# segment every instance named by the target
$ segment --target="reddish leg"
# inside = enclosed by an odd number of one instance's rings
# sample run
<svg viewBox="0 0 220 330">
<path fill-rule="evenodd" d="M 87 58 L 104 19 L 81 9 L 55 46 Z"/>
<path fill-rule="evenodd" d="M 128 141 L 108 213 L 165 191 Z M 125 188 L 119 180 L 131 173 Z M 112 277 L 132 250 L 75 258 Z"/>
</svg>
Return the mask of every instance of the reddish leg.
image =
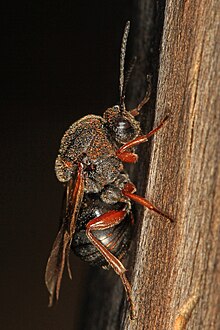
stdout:
<svg viewBox="0 0 220 330">
<path fill-rule="evenodd" d="M 127 211 L 116 211 L 112 210 L 100 216 L 89 221 L 86 227 L 86 234 L 89 239 L 92 243 L 100 252 L 106 260 L 114 270 L 120 277 L 123 284 L 130 307 L 130 311 L 131 319 L 135 319 L 135 311 L 133 302 L 131 294 L 131 287 L 125 275 L 126 270 L 122 263 L 93 235 L 92 231 L 103 230 L 114 226 L 120 223 L 125 217 Z"/>
<path fill-rule="evenodd" d="M 119 159 L 123 162 L 132 163 L 136 163 L 138 160 L 138 156 L 137 154 L 125 151 L 122 153 L 121 153 L 117 151 L 116 150 L 116 154 Z"/>
<path fill-rule="evenodd" d="M 144 98 L 137 107 L 131 110 L 130 112 L 133 116 L 137 116 L 144 105 L 149 101 L 151 93 L 151 77 L 149 74 L 147 77 L 148 87 Z"/>
<path fill-rule="evenodd" d="M 154 129 L 147 134 L 142 136 L 140 136 L 133 140 L 126 143 L 116 151 L 116 155 L 121 159 L 123 159 L 123 155 L 125 152 L 128 153 L 126 150 L 130 148 L 134 147 L 142 143 L 147 142 L 149 138 L 159 130 L 165 123 L 168 118 L 168 116 L 166 116 L 160 124 Z M 129 154 L 136 155 L 132 153 L 131 153 Z"/>
<path fill-rule="evenodd" d="M 126 183 L 124 190 L 123 188 L 122 192 L 125 196 L 138 203 L 159 214 L 168 219 L 172 222 L 173 222 L 173 220 L 170 216 L 166 214 L 162 211 L 160 210 L 156 207 L 150 202 L 146 199 L 140 196 L 134 194 L 134 185 L 130 183 L 128 183 L 127 185 Z"/>
</svg>

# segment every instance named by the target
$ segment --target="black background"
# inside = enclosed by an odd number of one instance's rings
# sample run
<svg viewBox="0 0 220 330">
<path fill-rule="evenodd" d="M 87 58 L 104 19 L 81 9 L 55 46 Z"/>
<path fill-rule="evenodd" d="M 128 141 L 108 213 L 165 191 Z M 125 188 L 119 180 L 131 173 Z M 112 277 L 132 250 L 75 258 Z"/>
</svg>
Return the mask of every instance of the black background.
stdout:
<svg viewBox="0 0 220 330">
<path fill-rule="evenodd" d="M 83 308 L 83 299 L 88 279 L 86 265 L 73 256 L 71 258 L 73 277 L 72 283 L 65 274 L 62 285 L 60 300 L 57 306 L 51 309 L 47 308 L 48 296 L 44 283 L 44 274 L 46 262 L 57 231 L 63 188 L 56 178 L 54 172 L 54 162 L 62 135 L 72 122 L 89 113 L 100 114 L 108 107 L 114 105 L 118 98 L 118 81 L 120 42 L 126 20 L 130 18 L 132 13 L 132 1 L 68 1 L 9 2 L 3 3 L 1 11 L 1 60 L 0 64 L 1 86 L 1 170 L 1 204 L 0 227 L 1 292 L 0 325 L 1 329 L 78 329 L 80 315 L 87 313 Z"/>
</svg>

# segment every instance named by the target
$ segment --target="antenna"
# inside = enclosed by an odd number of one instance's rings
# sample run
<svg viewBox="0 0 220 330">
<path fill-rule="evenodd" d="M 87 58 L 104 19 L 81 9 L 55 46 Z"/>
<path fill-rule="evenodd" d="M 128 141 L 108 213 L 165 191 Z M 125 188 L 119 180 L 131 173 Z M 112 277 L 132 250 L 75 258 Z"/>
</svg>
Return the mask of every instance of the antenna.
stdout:
<svg viewBox="0 0 220 330">
<path fill-rule="evenodd" d="M 127 42 L 130 26 L 130 21 L 127 21 L 126 25 L 125 26 L 124 32 L 122 40 L 120 58 L 120 72 L 119 83 L 120 101 L 120 111 L 122 112 L 125 108 L 125 95 L 124 76 L 124 69 L 126 50 Z"/>
<path fill-rule="evenodd" d="M 128 65 L 128 67 L 125 73 L 124 84 L 123 88 L 123 92 L 122 95 L 125 95 L 127 86 L 128 83 L 134 68 L 137 60 L 137 58 L 138 57 L 134 56 Z"/>
</svg>

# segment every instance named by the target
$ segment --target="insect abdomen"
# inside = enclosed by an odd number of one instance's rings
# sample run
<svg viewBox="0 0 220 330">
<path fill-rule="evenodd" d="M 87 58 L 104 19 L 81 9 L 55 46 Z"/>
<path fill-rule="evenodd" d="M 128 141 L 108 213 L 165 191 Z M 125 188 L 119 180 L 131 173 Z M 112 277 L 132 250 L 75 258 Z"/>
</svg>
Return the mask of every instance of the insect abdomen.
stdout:
<svg viewBox="0 0 220 330">
<path fill-rule="evenodd" d="M 131 238 L 132 228 L 131 213 L 129 213 L 121 223 L 111 228 L 105 230 L 93 232 L 94 236 L 98 238 L 103 245 L 115 256 L 119 259 L 121 259 L 128 249 Z M 81 258 L 81 260 L 85 261 L 95 266 L 108 266 L 106 260 L 103 256 L 93 244 L 89 240 L 86 235 L 85 228 L 75 232 L 73 239 L 72 248 L 75 254 Z"/>
<path fill-rule="evenodd" d="M 93 231 L 93 235 L 100 240 L 101 243 L 114 255 L 120 259 L 128 249 L 131 238 L 132 222 L 132 214 L 129 208 L 130 204 L 120 202 L 112 204 L 107 204 L 101 200 L 99 194 L 85 194 L 77 220 L 75 233 L 72 242 L 72 248 L 75 254 L 85 261 L 92 265 L 107 266 L 106 260 L 94 244 L 91 243 L 86 234 L 86 226 L 89 221 L 112 210 L 118 210 L 127 209 L 127 214 L 121 223 L 105 230 Z"/>
</svg>

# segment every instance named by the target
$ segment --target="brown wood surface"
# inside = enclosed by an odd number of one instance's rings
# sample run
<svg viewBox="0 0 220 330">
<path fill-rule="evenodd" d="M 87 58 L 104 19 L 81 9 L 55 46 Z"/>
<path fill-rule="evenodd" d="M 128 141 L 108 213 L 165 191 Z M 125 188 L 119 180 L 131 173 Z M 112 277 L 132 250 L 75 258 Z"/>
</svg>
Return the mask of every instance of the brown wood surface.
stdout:
<svg viewBox="0 0 220 330">
<path fill-rule="evenodd" d="M 220 330 L 220 142 L 220 99 L 219 94 L 220 80 L 219 71 L 220 35 L 219 31 L 220 9 L 218 0 L 201 0 L 183 1 L 171 0 L 166 3 L 160 58 L 155 125 L 169 112 L 170 118 L 166 126 L 154 137 L 151 150 L 149 173 L 142 161 L 148 146 L 141 147 L 141 160 L 136 177 L 141 181 L 139 185 L 143 189 L 145 178 L 148 177 L 146 197 L 172 216 L 176 222 L 172 224 L 147 209 L 144 213 L 144 219 L 140 220 L 142 212 L 138 207 L 138 221 L 135 242 L 132 247 L 131 257 L 127 265 L 137 308 L 137 320 L 130 321 L 126 303 L 121 301 L 123 292 L 120 282 L 109 273 L 98 274 L 91 282 L 94 288 L 99 287 L 99 295 L 96 288 L 93 293 L 95 308 L 88 307 L 90 322 L 84 323 L 84 329 L 99 329 L 150 329 L 164 330 L 203 329 Z M 143 1 L 139 7 L 140 22 L 142 37 L 145 20 L 150 20 L 145 7 L 149 1 Z M 109 276 L 108 285 L 100 283 L 100 279 Z"/>
</svg>

